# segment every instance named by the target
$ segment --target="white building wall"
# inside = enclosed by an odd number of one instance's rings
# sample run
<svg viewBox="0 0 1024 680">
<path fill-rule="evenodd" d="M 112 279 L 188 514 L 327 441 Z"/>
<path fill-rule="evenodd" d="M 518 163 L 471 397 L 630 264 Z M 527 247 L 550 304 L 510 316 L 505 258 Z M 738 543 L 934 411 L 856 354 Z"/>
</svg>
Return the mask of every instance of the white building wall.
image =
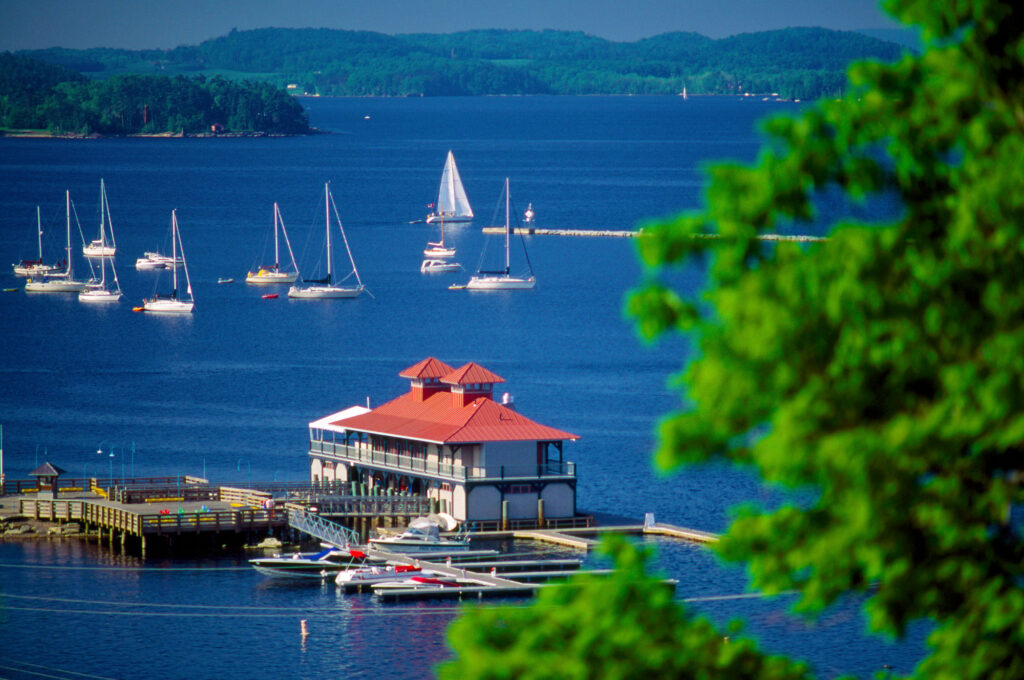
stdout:
<svg viewBox="0 0 1024 680">
<path fill-rule="evenodd" d="M 480 520 L 491 520 L 500 519 L 501 513 L 500 494 L 497 489 L 487 486 L 474 486 L 468 496 L 468 517 L 471 521 Z"/>
<path fill-rule="evenodd" d="M 509 519 L 535 519 L 537 516 L 537 503 L 538 495 L 535 493 L 519 493 L 507 494 L 505 498 L 509 503 L 508 510 Z M 500 518 L 500 506 L 498 515 Z"/>
<path fill-rule="evenodd" d="M 535 466 L 537 458 L 536 449 L 536 442 L 532 441 L 524 442 L 489 442 L 483 446 L 482 460 L 479 464 L 485 466 L 488 476 L 499 476 L 502 466 L 506 466 L 506 476 L 522 475 L 526 472 L 536 475 L 536 469 L 528 470 L 529 465 Z"/>
<path fill-rule="evenodd" d="M 544 513 L 546 518 L 566 518 L 574 516 L 574 493 L 572 488 L 568 484 L 561 483 L 557 484 L 550 484 L 543 490 L 542 497 L 544 501 Z"/>
</svg>

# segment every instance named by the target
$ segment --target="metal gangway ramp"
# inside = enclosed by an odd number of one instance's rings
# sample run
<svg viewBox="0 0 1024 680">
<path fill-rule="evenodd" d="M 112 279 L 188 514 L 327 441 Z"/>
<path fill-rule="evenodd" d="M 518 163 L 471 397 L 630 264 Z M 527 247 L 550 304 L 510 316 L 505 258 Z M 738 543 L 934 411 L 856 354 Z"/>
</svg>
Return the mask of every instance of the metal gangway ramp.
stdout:
<svg viewBox="0 0 1024 680">
<path fill-rule="evenodd" d="M 300 507 L 289 505 L 287 509 L 288 524 L 293 528 L 306 533 L 322 541 L 340 548 L 359 545 L 359 536 L 352 530 L 342 525 L 310 512 Z"/>
</svg>

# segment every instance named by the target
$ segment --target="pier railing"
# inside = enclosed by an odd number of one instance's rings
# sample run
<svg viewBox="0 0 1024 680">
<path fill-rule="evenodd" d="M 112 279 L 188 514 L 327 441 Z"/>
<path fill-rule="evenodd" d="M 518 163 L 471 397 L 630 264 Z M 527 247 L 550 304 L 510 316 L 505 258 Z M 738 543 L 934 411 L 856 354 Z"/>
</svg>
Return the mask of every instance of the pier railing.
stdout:
<svg viewBox="0 0 1024 680">
<path fill-rule="evenodd" d="M 429 459 L 318 440 L 310 440 L 310 454 L 344 462 L 365 464 L 389 470 L 418 473 L 437 478 L 446 478 L 455 481 L 478 481 L 562 477 L 571 479 L 576 477 L 575 462 L 549 462 L 510 466 L 468 466 L 448 464 Z"/>
</svg>

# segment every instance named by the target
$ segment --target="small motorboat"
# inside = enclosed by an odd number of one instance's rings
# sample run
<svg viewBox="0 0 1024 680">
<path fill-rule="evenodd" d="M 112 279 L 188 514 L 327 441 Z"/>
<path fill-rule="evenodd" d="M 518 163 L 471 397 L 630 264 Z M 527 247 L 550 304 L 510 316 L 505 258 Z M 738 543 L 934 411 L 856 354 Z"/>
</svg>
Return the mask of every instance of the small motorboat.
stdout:
<svg viewBox="0 0 1024 680">
<path fill-rule="evenodd" d="M 421 575 L 417 576 L 412 576 L 404 579 L 379 582 L 370 586 L 374 593 L 379 594 L 391 590 L 419 590 L 428 589 L 433 590 L 445 588 L 457 587 L 461 584 L 457 581 L 452 579 L 443 579 L 430 576 Z"/>
<path fill-rule="evenodd" d="M 441 259 L 429 258 L 423 260 L 421 264 L 421 273 L 446 272 L 453 271 L 457 271 L 462 268 L 459 263 Z"/>
<path fill-rule="evenodd" d="M 261 573 L 271 576 L 310 578 L 324 578 L 335 575 L 340 571 L 350 568 L 357 563 L 357 558 L 351 551 L 333 547 L 314 553 L 294 553 L 290 555 L 276 554 L 271 557 L 254 558 L 249 560 L 250 565 Z"/>
<path fill-rule="evenodd" d="M 434 573 L 422 571 L 419 567 L 410 565 L 372 565 L 339 571 L 335 579 L 335 583 L 340 586 L 344 586 L 348 589 L 358 589 L 371 586 L 373 584 L 394 581 L 403 581 L 415 576 L 423 576 L 432 577 Z"/>
<path fill-rule="evenodd" d="M 261 295 L 262 299 L 277 299 L 280 295 L 276 293 L 271 293 L 269 294 L 265 294 Z"/>
<path fill-rule="evenodd" d="M 218 278 L 217 284 L 224 284 L 233 283 L 235 279 L 231 278 Z"/>
<path fill-rule="evenodd" d="M 379 550 L 401 553 L 435 553 L 440 554 L 461 552 L 470 549 L 469 537 L 461 537 L 449 538 L 440 536 L 440 528 L 438 523 L 426 517 L 420 517 L 412 521 L 407 529 L 397 535 L 376 537 L 368 540 L 370 546 Z"/>
</svg>

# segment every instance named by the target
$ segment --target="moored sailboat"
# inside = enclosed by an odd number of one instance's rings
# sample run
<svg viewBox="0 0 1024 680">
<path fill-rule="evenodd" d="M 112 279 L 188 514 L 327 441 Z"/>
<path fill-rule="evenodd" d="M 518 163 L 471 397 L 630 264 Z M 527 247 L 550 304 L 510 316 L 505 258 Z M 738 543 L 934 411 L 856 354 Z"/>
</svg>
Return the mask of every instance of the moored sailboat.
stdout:
<svg viewBox="0 0 1024 680">
<path fill-rule="evenodd" d="M 278 205 L 275 201 L 273 205 L 274 217 L 274 263 L 270 265 L 264 265 L 257 267 L 255 271 L 247 272 L 246 283 L 262 285 L 263 284 L 275 284 L 294 283 L 298 276 L 298 269 Z M 279 262 L 279 233 L 283 234 L 292 265 L 292 271 L 282 271 Z"/>
<path fill-rule="evenodd" d="M 42 256 L 42 233 L 40 208 L 37 204 L 37 223 L 36 227 L 38 250 L 38 254 L 37 259 L 31 260 L 22 259 L 19 263 L 13 265 L 13 271 L 16 276 L 27 277 L 40 277 L 57 271 L 62 268 L 60 264 L 44 264 Z"/>
<path fill-rule="evenodd" d="M 479 269 L 476 275 L 472 276 L 465 288 L 471 290 L 499 290 L 532 289 L 536 285 L 536 280 L 532 273 L 527 255 L 526 262 L 529 272 L 524 275 L 512 275 L 510 253 L 511 225 L 510 220 L 511 208 L 509 178 L 505 179 L 505 187 L 504 269 L 490 270 Z"/>
<path fill-rule="evenodd" d="M 435 211 L 428 215 L 425 221 L 429 223 L 445 220 L 450 223 L 457 222 L 469 222 L 473 220 L 474 216 L 451 150 L 449 150 L 444 167 L 440 184 L 437 202 L 434 207 Z"/>
<path fill-rule="evenodd" d="M 116 253 L 116 242 L 113 235 L 112 224 L 105 188 L 104 180 L 101 177 L 100 198 L 100 214 L 99 237 L 88 244 L 83 246 L 83 255 L 87 257 L 113 257 Z M 111 238 L 109 242 L 106 239 L 106 233 L 107 229 L 105 224 L 110 225 L 110 232 Z"/>
<path fill-rule="evenodd" d="M 185 313 L 192 313 L 194 309 L 194 300 L 186 261 L 176 214 L 176 210 L 172 210 L 172 262 L 176 261 L 179 256 L 179 251 L 186 282 L 186 295 L 184 299 L 178 296 L 178 268 L 172 266 L 172 292 L 166 295 L 158 295 L 143 301 L 142 309 L 147 312 L 180 314 Z"/>
<path fill-rule="evenodd" d="M 99 264 L 100 274 L 98 279 L 93 270 L 93 276 L 83 289 L 79 293 L 79 300 L 83 302 L 118 302 L 122 296 L 113 257 L 102 256 Z M 112 222 L 107 218 L 106 225 L 101 217 L 101 231 L 99 240 L 100 244 L 106 244 L 105 231 L 109 229 L 111 238 L 110 243 L 114 242 Z M 105 202 L 105 192 L 101 181 L 101 211 Z M 112 278 L 108 282 L 107 273 L 108 261 Z"/>
<path fill-rule="evenodd" d="M 64 269 L 45 273 L 42 278 L 32 277 L 26 280 L 25 292 L 79 292 L 86 286 L 84 282 L 74 280 L 73 267 L 73 261 L 70 236 L 71 206 L 70 192 L 66 190 L 66 264 Z"/>
<path fill-rule="evenodd" d="M 345 232 L 329 189 L 329 183 L 325 183 L 324 191 L 325 197 L 326 277 L 322 279 L 310 280 L 304 278 L 303 282 L 314 284 L 306 287 L 294 285 L 289 289 L 288 297 L 300 299 L 325 299 L 354 298 L 361 294 L 365 289 L 359 276 Z M 356 285 L 340 285 L 334 281 L 332 270 L 331 213 L 333 209 L 342 236 L 352 269 L 342 281 L 354 276 L 357 283 Z"/>
</svg>

